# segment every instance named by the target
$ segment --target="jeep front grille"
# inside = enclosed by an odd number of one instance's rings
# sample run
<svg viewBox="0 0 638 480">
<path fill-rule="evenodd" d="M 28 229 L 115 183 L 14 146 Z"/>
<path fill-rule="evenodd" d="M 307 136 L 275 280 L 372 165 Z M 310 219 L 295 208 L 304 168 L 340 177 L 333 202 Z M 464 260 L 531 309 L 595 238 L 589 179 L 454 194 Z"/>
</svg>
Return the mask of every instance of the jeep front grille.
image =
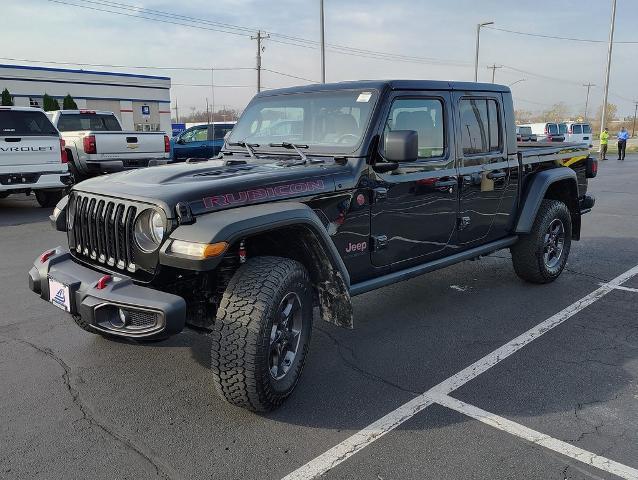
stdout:
<svg viewBox="0 0 638 480">
<path fill-rule="evenodd" d="M 72 199 L 74 203 L 70 211 L 73 215 L 69 238 L 70 247 L 77 255 L 120 270 L 127 270 L 132 272 L 136 270 L 133 245 L 134 239 L 133 229 L 138 208 L 130 203 L 87 195 L 75 194 Z"/>
</svg>

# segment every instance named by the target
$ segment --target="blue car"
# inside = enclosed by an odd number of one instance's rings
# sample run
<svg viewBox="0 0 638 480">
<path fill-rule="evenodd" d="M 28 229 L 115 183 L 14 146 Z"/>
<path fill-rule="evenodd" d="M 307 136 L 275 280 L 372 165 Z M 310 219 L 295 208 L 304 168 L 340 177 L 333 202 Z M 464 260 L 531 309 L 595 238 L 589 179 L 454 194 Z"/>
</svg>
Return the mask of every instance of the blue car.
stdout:
<svg viewBox="0 0 638 480">
<path fill-rule="evenodd" d="M 183 161 L 189 158 L 210 158 L 216 156 L 220 151 L 224 143 L 224 136 L 234 128 L 234 123 L 215 123 L 210 125 L 205 124 L 192 127 L 182 132 L 177 136 L 171 139 L 171 157 L 173 161 Z"/>
</svg>

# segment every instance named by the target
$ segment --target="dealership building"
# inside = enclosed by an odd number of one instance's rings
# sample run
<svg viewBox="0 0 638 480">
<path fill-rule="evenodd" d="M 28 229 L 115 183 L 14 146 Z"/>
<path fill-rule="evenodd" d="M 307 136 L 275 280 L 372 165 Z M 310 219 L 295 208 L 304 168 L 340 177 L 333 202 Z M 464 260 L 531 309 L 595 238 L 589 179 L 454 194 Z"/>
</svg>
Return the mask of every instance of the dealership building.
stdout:
<svg viewBox="0 0 638 480">
<path fill-rule="evenodd" d="M 165 77 L 136 74 L 31 66 L 8 65 L 0 64 L 0 91 L 8 88 L 16 106 L 33 106 L 42 107 L 43 97 L 45 93 L 58 100 L 61 106 L 64 97 L 69 94 L 73 97 L 79 109 L 111 111 L 119 118 L 125 130 L 171 132 L 170 88 L 172 79 Z"/>
</svg>

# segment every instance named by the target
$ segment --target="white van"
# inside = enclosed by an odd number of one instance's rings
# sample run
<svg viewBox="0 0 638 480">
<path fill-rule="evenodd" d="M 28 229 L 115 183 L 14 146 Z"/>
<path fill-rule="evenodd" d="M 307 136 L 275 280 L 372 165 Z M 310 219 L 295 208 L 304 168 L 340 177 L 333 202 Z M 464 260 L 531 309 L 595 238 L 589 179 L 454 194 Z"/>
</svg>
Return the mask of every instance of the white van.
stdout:
<svg viewBox="0 0 638 480">
<path fill-rule="evenodd" d="M 567 130 L 566 141 L 570 142 L 581 143 L 585 143 L 592 147 L 592 129 L 590 124 L 585 122 L 567 122 Z"/>
<path fill-rule="evenodd" d="M 531 127 L 532 133 L 536 135 L 539 142 L 562 142 L 565 140 L 565 136 L 559 132 L 561 128 L 558 123 L 548 122 L 542 123 L 533 123 L 520 126 Z"/>
<path fill-rule="evenodd" d="M 64 189 L 72 182 L 68 171 L 66 149 L 58 131 L 40 108 L 0 106 L 0 198 L 4 198 L 11 194 L 34 192 L 38 203 L 43 207 L 53 207 L 64 194 Z"/>
</svg>

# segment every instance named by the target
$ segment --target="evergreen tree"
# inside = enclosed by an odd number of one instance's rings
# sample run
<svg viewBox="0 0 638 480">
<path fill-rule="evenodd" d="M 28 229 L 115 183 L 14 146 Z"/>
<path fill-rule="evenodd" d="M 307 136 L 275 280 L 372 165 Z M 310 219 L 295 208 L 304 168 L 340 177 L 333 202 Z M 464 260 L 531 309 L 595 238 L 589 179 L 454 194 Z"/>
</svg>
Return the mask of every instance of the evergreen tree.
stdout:
<svg viewBox="0 0 638 480">
<path fill-rule="evenodd" d="M 6 88 L 2 91 L 1 96 L 1 98 L 0 105 L 5 106 L 13 106 L 13 100 L 7 88 Z"/>
<path fill-rule="evenodd" d="M 44 111 L 53 111 L 60 110 L 60 106 L 58 100 L 52 97 L 45 93 L 43 97 L 43 107 Z"/>
<path fill-rule="evenodd" d="M 65 110 L 77 110 L 78 108 L 77 104 L 69 93 L 63 100 L 63 107 L 61 107 Z"/>
</svg>

